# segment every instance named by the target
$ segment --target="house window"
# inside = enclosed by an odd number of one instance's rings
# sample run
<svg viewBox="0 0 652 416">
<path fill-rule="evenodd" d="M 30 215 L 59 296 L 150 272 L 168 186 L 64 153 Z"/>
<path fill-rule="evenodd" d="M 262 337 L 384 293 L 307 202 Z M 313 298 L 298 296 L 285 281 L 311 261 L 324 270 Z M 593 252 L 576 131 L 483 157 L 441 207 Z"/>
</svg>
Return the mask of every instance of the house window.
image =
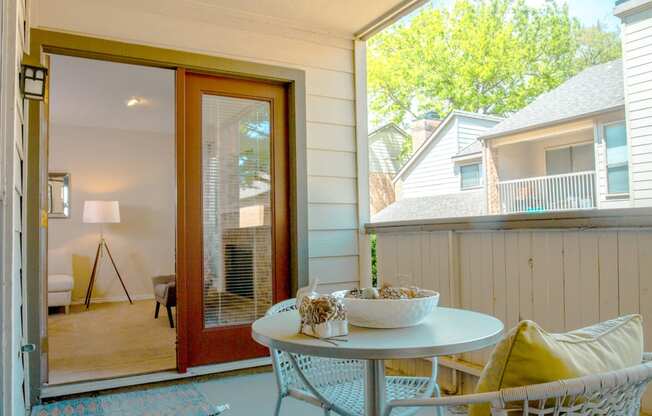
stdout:
<svg viewBox="0 0 652 416">
<path fill-rule="evenodd" d="M 628 152 L 625 122 L 618 123 L 610 124 L 604 126 L 604 134 L 606 150 L 607 190 L 609 194 L 620 194 L 629 192 L 629 175 Z"/>
<path fill-rule="evenodd" d="M 477 164 L 472 164 L 464 165 L 460 166 L 461 184 L 461 189 L 475 188 L 480 186 L 480 164 L 476 163 Z"/>
<path fill-rule="evenodd" d="M 552 175 L 565 174 L 575 172 L 594 171 L 594 152 L 593 143 L 590 143 L 545 150 L 546 164 L 546 171 L 547 175 Z"/>
</svg>

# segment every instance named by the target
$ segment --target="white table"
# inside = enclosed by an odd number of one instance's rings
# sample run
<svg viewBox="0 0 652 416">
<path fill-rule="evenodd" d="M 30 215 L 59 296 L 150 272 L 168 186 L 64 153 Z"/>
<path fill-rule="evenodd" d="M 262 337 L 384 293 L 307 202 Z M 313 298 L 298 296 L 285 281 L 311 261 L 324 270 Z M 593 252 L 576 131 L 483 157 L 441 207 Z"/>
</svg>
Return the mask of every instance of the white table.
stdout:
<svg viewBox="0 0 652 416">
<path fill-rule="evenodd" d="M 488 315 L 466 310 L 439 307 L 421 324 L 412 328 L 389 329 L 374 329 L 358 327 L 350 325 L 348 340 L 335 346 L 324 341 L 305 336 L 297 333 L 300 323 L 300 317 L 298 311 L 289 311 L 259 319 L 252 325 L 252 336 L 259 343 L 272 348 L 292 353 L 331 358 L 366 360 L 365 383 L 365 415 L 370 416 L 378 416 L 382 414 L 385 398 L 385 388 L 384 359 L 399 359 L 428 358 L 477 350 L 495 344 L 501 337 L 504 327 L 500 320 Z"/>
</svg>

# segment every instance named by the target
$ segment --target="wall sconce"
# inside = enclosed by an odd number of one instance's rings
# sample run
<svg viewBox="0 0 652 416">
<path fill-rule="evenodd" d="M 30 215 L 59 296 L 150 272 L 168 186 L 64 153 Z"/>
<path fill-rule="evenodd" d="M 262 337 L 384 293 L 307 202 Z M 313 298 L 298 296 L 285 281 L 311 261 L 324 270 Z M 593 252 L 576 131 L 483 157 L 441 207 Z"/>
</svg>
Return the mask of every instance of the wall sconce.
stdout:
<svg viewBox="0 0 652 416">
<path fill-rule="evenodd" d="M 47 75 L 47 68 L 38 66 L 22 65 L 20 81 L 20 88 L 25 98 L 34 100 L 43 101 L 45 96 L 46 81 Z"/>
</svg>

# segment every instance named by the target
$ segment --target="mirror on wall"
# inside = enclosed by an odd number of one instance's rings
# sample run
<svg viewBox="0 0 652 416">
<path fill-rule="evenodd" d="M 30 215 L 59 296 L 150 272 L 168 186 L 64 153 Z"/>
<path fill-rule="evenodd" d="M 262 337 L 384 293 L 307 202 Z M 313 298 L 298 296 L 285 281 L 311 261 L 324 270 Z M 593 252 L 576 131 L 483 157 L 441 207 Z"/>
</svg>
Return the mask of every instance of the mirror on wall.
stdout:
<svg viewBox="0 0 652 416">
<path fill-rule="evenodd" d="M 47 199 L 48 197 L 48 217 L 53 218 L 70 218 L 70 174 L 63 172 L 50 172 L 48 176 Z"/>
</svg>

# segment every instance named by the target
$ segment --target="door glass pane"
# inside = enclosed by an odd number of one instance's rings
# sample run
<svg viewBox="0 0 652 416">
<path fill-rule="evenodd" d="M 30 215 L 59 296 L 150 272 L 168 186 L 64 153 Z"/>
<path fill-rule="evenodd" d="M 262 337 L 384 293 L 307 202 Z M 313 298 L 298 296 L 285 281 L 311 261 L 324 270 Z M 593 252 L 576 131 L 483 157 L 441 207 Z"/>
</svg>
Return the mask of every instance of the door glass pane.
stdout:
<svg viewBox="0 0 652 416">
<path fill-rule="evenodd" d="M 210 95 L 202 95 L 202 152 L 203 232 L 204 324 L 206 328 L 249 323 L 262 316 L 272 303 L 271 195 L 270 154 L 270 107 L 268 102 Z"/>
<path fill-rule="evenodd" d="M 569 147 L 554 149 L 550 150 L 546 150 L 546 169 L 547 175 L 552 175 L 569 173 L 572 171 L 571 156 L 571 151 Z"/>
<path fill-rule="evenodd" d="M 472 164 L 470 165 L 464 165 L 460 166 L 461 180 L 461 188 L 464 189 L 468 188 L 477 187 L 480 185 L 480 171 L 479 164 Z"/>
<path fill-rule="evenodd" d="M 594 171 L 594 147 L 592 143 L 588 144 L 578 145 L 572 147 L 572 168 L 573 172 L 579 172 Z"/>
</svg>

